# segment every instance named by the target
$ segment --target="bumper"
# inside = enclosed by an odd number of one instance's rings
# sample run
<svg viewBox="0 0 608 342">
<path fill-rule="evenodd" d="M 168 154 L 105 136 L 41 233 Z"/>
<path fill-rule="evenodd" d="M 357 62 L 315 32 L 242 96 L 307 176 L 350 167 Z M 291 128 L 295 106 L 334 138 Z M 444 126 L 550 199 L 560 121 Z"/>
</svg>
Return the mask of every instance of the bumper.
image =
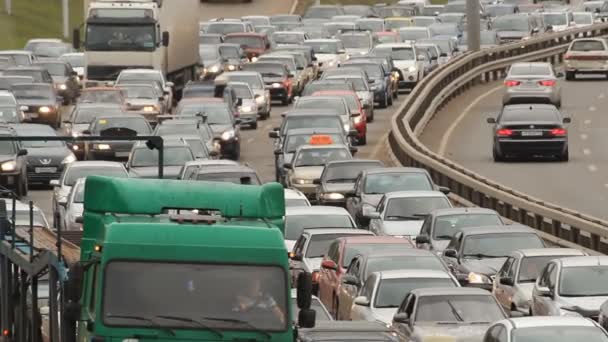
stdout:
<svg viewBox="0 0 608 342">
<path fill-rule="evenodd" d="M 55 179 L 59 179 L 63 170 L 63 165 L 40 165 L 36 166 L 27 166 L 27 173 L 28 181 L 34 183 L 40 182 L 41 183 L 47 183 L 51 180 Z"/>
<path fill-rule="evenodd" d="M 246 114 L 240 114 L 239 119 L 240 117 L 241 123 L 242 124 L 252 124 L 257 123 L 257 118 L 258 114 L 256 113 L 250 114 L 252 113 L 248 113 Z"/>
<path fill-rule="evenodd" d="M 55 123 L 57 122 L 58 116 L 61 114 L 57 111 L 52 111 L 52 112 L 41 114 L 43 113 L 35 112 L 25 112 L 25 120 L 23 121 L 34 123 L 44 123 L 48 124 Z"/>
<path fill-rule="evenodd" d="M 238 154 L 239 150 L 239 145 L 238 140 L 234 139 L 227 141 L 220 140 L 220 152 L 223 157 L 230 156 L 234 156 Z"/>
<path fill-rule="evenodd" d="M 374 102 L 380 103 L 383 102 L 386 95 L 386 92 L 384 88 L 379 88 L 381 89 L 374 90 L 374 99 L 373 97 Z"/>
<path fill-rule="evenodd" d="M 88 153 L 88 159 L 95 160 L 100 160 L 121 161 L 125 161 L 129 158 L 130 151 L 125 151 L 103 150 L 94 150 L 90 149 Z"/>
<path fill-rule="evenodd" d="M 565 72 L 586 73 L 590 74 L 595 73 L 601 73 L 608 72 L 608 61 L 604 62 L 604 61 L 600 62 L 594 61 L 580 62 L 573 62 L 565 61 Z"/>
<path fill-rule="evenodd" d="M 496 146 L 498 151 L 504 154 L 525 154 L 529 155 L 540 154 L 560 154 L 566 151 L 568 147 L 567 139 L 559 139 L 543 140 L 537 139 L 539 140 L 506 140 L 498 141 Z"/>
<path fill-rule="evenodd" d="M 269 89 L 271 100 L 282 100 L 286 98 L 288 98 L 289 94 L 288 90 L 285 88 L 271 88 L 273 87 L 269 88 Z"/>
<path fill-rule="evenodd" d="M 2 186 L 11 189 L 16 190 L 17 186 L 18 179 L 20 175 L 19 173 L 15 173 L 11 174 L 0 174 L 0 186 Z"/>
<path fill-rule="evenodd" d="M 554 91 L 519 91 L 513 92 L 509 91 L 504 94 L 503 99 L 503 104 L 517 104 L 540 103 L 549 103 L 556 104 L 560 102 L 561 98 L 560 94 Z"/>
</svg>

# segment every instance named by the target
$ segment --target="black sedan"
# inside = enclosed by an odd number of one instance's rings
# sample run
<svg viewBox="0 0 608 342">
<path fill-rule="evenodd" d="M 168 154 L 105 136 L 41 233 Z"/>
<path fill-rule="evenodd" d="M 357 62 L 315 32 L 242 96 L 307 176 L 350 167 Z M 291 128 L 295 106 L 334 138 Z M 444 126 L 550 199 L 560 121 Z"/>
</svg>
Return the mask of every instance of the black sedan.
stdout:
<svg viewBox="0 0 608 342">
<path fill-rule="evenodd" d="M 152 129 L 147 120 L 143 116 L 136 114 L 130 115 L 112 116 L 101 116 L 95 119 L 91 124 L 89 129 L 84 131 L 83 134 L 88 134 L 96 136 L 117 137 L 131 137 L 139 135 L 151 135 Z M 119 160 L 126 161 L 133 146 L 133 141 L 102 141 L 85 144 L 85 158 L 95 160 Z"/>
<path fill-rule="evenodd" d="M 44 123 L 49 124 L 55 128 L 59 127 L 61 123 L 61 114 L 60 109 L 63 99 L 56 92 L 52 84 L 42 83 L 32 83 L 28 84 L 16 84 L 11 86 L 11 90 L 18 102 L 21 110 L 25 113 L 25 121 L 35 123 Z"/>
<path fill-rule="evenodd" d="M 48 184 L 51 180 L 59 178 L 66 165 L 75 161 L 76 157 L 70 150 L 64 141 L 23 141 L 21 144 L 23 148 L 27 150 L 27 171 L 28 183 L 39 183 Z M 57 132 L 47 125 L 41 124 L 18 124 L 13 126 L 18 136 L 57 136 Z"/>
<path fill-rule="evenodd" d="M 383 65 L 377 61 L 356 60 L 354 61 L 349 61 L 343 64 L 344 67 L 357 67 L 365 70 L 371 82 L 374 82 L 369 85 L 374 94 L 374 102 L 377 102 L 381 108 L 386 108 L 393 103 L 393 93 L 391 81 L 391 71 L 385 70 Z"/>
<path fill-rule="evenodd" d="M 554 156 L 561 161 L 568 161 L 569 157 L 568 148 L 568 134 L 564 124 L 570 123 L 571 119 L 563 116 L 555 106 L 544 104 L 524 104 L 520 105 L 505 105 L 497 118 L 488 118 L 487 122 L 494 125 L 493 136 L 493 161 L 502 161 L 511 156 L 526 156 L 547 155 Z"/>
<path fill-rule="evenodd" d="M 317 202 L 320 205 L 332 205 L 345 206 L 346 200 L 345 194 L 354 190 L 355 181 L 360 173 L 364 170 L 384 167 L 383 162 L 376 160 L 368 160 L 357 159 L 345 161 L 332 161 L 327 163 L 320 178 L 313 181 L 319 185 L 317 188 Z"/>
</svg>

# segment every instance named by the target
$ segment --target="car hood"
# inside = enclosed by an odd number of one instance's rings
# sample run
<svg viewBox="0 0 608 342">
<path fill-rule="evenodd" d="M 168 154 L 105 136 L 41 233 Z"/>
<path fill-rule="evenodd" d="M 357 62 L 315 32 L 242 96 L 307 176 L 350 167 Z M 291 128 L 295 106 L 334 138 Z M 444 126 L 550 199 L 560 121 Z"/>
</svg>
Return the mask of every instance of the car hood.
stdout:
<svg viewBox="0 0 608 342">
<path fill-rule="evenodd" d="M 127 103 L 133 106 L 138 106 L 153 105 L 157 105 L 158 103 L 158 101 L 154 99 L 150 99 L 132 98 L 128 98 L 124 101 Z"/>
<path fill-rule="evenodd" d="M 255 101 L 251 99 L 243 99 L 242 102 L 242 106 L 250 106 L 257 109 L 257 105 Z"/>
<path fill-rule="evenodd" d="M 296 167 L 294 170 L 294 178 L 313 179 L 319 178 L 324 168 L 324 166 L 306 166 L 302 167 Z"/>
<path fill-rule="evenodd" d="M 482 341 L 483 336 L 488 328 L 490 324 L 477 324 L 473 325 L 467 324 L 440 325 L 430 324 L 416 324 L 414 327 L 414 336 L 416 336 L 415 340 L 420 341 L 426 340 L 426 338 L 433 337 L 445 337 L 447 341 L 450 336 L 457 341 L 462 341 L 473 342 Z"/>
<path fill-rule="evenodd" d="M 423 220 L 410 220 L 408 221 L 383 221 L 383 232 L 388 235 L 399 236 L 414 236 L 419 235 Z"/>
<path fill-rule="evenodd" d="M 62 160 L 71 153 L 66 147 L 62 146 L 63 147 L 46 147 L 28 148 L 27 159 L 36 159 L 40 158 L 47 159 L 51 159 L 51 164 L 55 165 L 61 163 Z"/>
<path fill-rule="evenodd" d="M 40 99 L 21 99 L 23 100 L 18 100 L 18 104 L 21 106 L 47 106 L 51 107 L 56 105 L 56 102 L 53 101 L 49 99 L 42 100 Z"/>
<path fill-rule="evenodd" d="M 323 257 L 317 257 L 313 258 L 304 258 L 304 261 L 308 268 L 308 271 L 313 272 L 311 271 L 316 271 L 320 269 L 322 260 L 323 260 Z"/>
<path fill-rule="evenodd" d="M 372 311 L 373 316 L 375 320 L 380 321 L 386 324 L 390 324 L 392 321 L 393 317 L 397 311 L 398 308 L 373 308 Z"/>
<path fill-rule="evenodd" d="M 323 63 L 331 61 L 338 60 L 339 58 L 337 54 L 320 54 L 316 53 L 315 56 L 316 57 L 318 62 L 322 62 Z"/>
<path fill-rule="evenodd" d="M 417 66 L 417 62 L 414 60 L 395 60 L 394 63 L 396 68 L 403 69 L 408 68 L 412 66 L 416 67 Z"/>
<path fill-rule="evenodd" d="M 324 182 L 323 187 L 326 192 L 330 192 L 343 193 L 354 189 L 354 183 L 325 183 Z"/>
<path fill-rule="evenodd" d="M 592 297 L 560 297 L 561 301 L 561 306 L 570 306 L 576 308 L 576 311 L 586 316 L 592 315 L 596 315 L 601 305 L 608 300 L 608 296 L 594 296 Z"/>
<path fill-rule="evenodd" d="M 211 129 L 214 135 L 214 136 L 218 137 L 224 132 L 232 129 L 233 128 L 232 125 L 220 124 L 209 124 L 209 126 Z"/>
<path fill-rule="evenodd" d="M 361 194 L 361 198 L 363 203 L 373 207 L 375 208 L 379 205 L 378 204 L 383 196 L 383 194 Z"/>
<path fill-rule="evenodd" d="M 138 178 L 158 178 L 158 167 L 154 166 L 150 167 L 132 167 L 129 171 L 131 177 Z M 169 179 L 177 179 L 182 166 L 165 166 L 163 169 L 164 178 Z"/>
<path fill-rule="evenodd" d="M 487 258 L 485 259 L 463 259 L 461 265 L 471 272 L 478 273 L 490 276 L 494 276 L 503 265 L 507 258 Z"/>
</svg>

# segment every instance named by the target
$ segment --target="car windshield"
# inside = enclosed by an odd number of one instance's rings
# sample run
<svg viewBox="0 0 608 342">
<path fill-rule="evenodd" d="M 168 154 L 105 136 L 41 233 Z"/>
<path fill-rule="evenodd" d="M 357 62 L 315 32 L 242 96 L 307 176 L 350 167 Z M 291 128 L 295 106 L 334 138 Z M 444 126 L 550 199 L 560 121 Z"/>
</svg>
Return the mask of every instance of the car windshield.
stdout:
<svg viewBox="0 0 608 342">
<path fill-rule="evenodd" d="M 255 173 L 239 172 L 222 172 L 220 173 L 201 173 L 197 175 L 196 180 L 202 181 L 206 181 L 223 182 L 237 184 L 256 185 L 260 185 L 259 179 Z"/>
<path fill-rule="evenodd" d="M 80 96 L 79 101 L 85 103 L 104 103 L 123 104 L 123 99 L 120 90 L 94 90 L 92 91 L 83 91 Z"/>
<path fill-rule="evenodd" d="M 371 256 L 368 258 L 364 278 L 365 280 L 371 274 L 376 272 L 405 269 L 426 270 L 440 270 L 445 271 L 446 267 L 438 257 L 434 255 L 423 256 L 417 255 L 409 255 L 377 256 Z"/>
<path fill-rule="evenodd" d="M 393 48 L 387 47 L 389 48 L 381 47 L 383 48 L 378 48 L 374 51 L 380 53 L 380 55 L 384 55 L 388 54 L 389 55 L 395 60 L 415 60 L 416 58 L 415 54 L 414 53 L 414 49 L 410 48 Z"/>
<path fill-rule="evenodd" d="M 352 158 L 351 153 L 345 148 L 323 148 L 319 149 L 313 148 L 306 148 L 308 149 L 303 149 L 296 155 L 294 165 L 296 167 L 319 166 L 324 166 L 328 162 L 332 161 L 347 160 L 351 160 Z"/>
<path fill-rule="evenodd" d="M 346 235 L 337 233 L 335 234 L 314 234 L 309 240 L 305 254 L 305 258 L 320 258 L 326 255 L 332 242 L 336 239 Z M 353 236 L 353 234 L 348 234 L 348 236 Z"/>
<path fill-rule="evenodd" d="M 386 206 L 384 219 L 388 221 L 413 220 L 421 220 L 433 210 L 449 208 L 451 207 L 448 199 L 444 197 L 404 197 L 400 198 L 390 198 Z"/>
<path fill-rule="evenodd" d="M 500 117 L 500 122 L 521 122 L 540 121 L 553 122 L 558 121 L 559 115 L 556 109 L 546 109 L 544 110 L 537 108 L 534 110 L 533 114 L 526 108 L 522 110 L 523 109 L 508 110 L 504 111 Z"/>
<path fill-rule="evenodd" d="M 580 51 L 584 52 L 595 51 L 604 51 L 605 49 L 604 45 L 601 41 L 597 40 L 580 40 L 572 43 L 572 46 L 570 47 L 570 51 Z"/>
<path fill-rule="evenodd" d="M 70 46 L 64 43 L 48 42 L 36 42 L 34 43 L 28 43 L 24 50 L 31 51 L 35 55 L 41 57 L 52 57 L 56 58 L 61 56 L 62 54 L 70 52 L 71 48 Z"/>
<path fill-rule="evenodd" d="M 394 279 L 382 279 L 379 283 L 374 302 L 374 308 L 398 308 L 404 299 L 412 290 L 422 288 L 445 287 L 456 287 L 456 284 L 449 278 L 398 278 Z"/>
<path fill-rule="evenodd" d="M 38 70 L 25 70 L 11 69 L 13 70 L 8 69 L 10 70 L 6 70 L 1 74 L 4 76 L 22 76 L 31 77 L 35 83 L 44 83 L 42 76 L 42 72 Z"/>
<path fill-rule="evenodd" d="M 7 123 L 16 123 L 20 122 L 20 117 L 18 112 L 16 106 L 1 106 L 0 104 L 0 121 L 3 121 Z"/>
<path fill-rule="evenodd" d="M 400 191 L 425 190 L 433 190 L 433 186 L 425 173 L 416 173 L 411 172 L 407 173 L 395 173 L 375 174 L 371 174 L 366 177 L 365 183 L 363 191 L 366 194 L 384 194 L 388 192 Z"/>
<path fill-rule="evenodd" d="M 76 107 L 75 112 L 73 115 L 74 119 L 74 124 L 88 124 L 95 120 L 99 116 L 112 116 L 116 115 L 117 116 L 126 114 L 118 107 L 113 108 L 107 107 Z"/>
<path fill-rule="evenodd" d="M 219 59 L 219 50 L 217 46 L 211 45 L 203 45 L 199 47 L 199 54 L 202 61 L 207 62 L 211 62 L 216 60 Z"/>
<path fill-rule="evenodd" d="M 346 163 L 332 164 L 325 167 L 322 177 L 323 182 L 330 183 L 354 183 L 355 179 L 357 178 L 361 171 L 369 169 L 377 168 L 383 166 L 376 162 L 364 163 L 366 162 L 358 162 L 356 163 Z"/>
<path fill-rule="evenodd" d="M 281 130 L 283 134 L 289 130 L 303 128 L 317 128 L 343 130 L 343 125 L 338 115 L 333 115 L 311 116 L 306 115 L 298 116 L 300 115 L 290 116 L 288 115 L 283 126 Z M 310 134 L 306 138 L 306 144 L 310 138 Z M 337 143 L 341 142 L 341 138 L 340 140 L 332 140 Z"/>
<path fill-rule="evenodd" d="M 69 167 L 66 172 L 62 183 L 66 186 L 73 186 L 79 178 L 84 178 L 91 175 L 111 177 L 122 178 L 127 178 L 128 174 L 124 168 L 120 167 L 112 167 L 96 165 L 86 166 L 79 166 L 78 167 L 76 163 L 75 166 Z"/>
<path fill-rule="evenodd" d="M 526 257 L 522 258 L 521 263 L 519 267 L 519 274 L 517 282 L 521 283 L 530 282 L 535 282 L 538 277 L 540 273 L 548 263 L 552 260 L 568 256 L 554 255 L 548 256 L 536 256 Z"/>
<path fill-rule="evenodd" d="M 125 97 L 133 99 L 157 99 L 160 97 L 156 92 L 155 88 L 148 86 L 122 86 L 121 88 L 125 94 Z"/>
<path fill-rule="evenodd" d="M 183 147 L 180 146 L 176 147 L 164 147 L 164 166 L 183 166 L 186 162 L 194 159 L 190 148 L 185 146 Z M 158 150 L 152 150 L 146 147 L 147 148 L 138 148 L 133 150 L 130 165 L 133 167 L 153 167 L 158 166 Z"/>
<path fill-rule="evenodd" d="M 74 68 L 79 68 L 84 67 L 84 54 L 80 54 L 82 55 L 64 55 L 60 57 L 60 59 L 67 62 Z"/>
<path fill-rule="evenodd" d="M 319 321 L 328 321 L 332 320 L 327 311 L 319 300 L 315 298 L 312 298 L 310 309 L 314 310 L 316 313 L 315 319 Z M 294 313 L 294 317 L 298 317 L 300 308 L 297 305 L 297 301 L 294 297 L 292 300 L 292 312 Z"/>
<path fill-rule="evenodd" d="M 359 68 L 363 70 L 367 73 L 368 77 L 373 79 L 382 78 L 384 75 L 382 68 L 379 64 L 348 64 L 348 66 L 353 66 Z"/>
<path fill-rule="evenodd" d="M 316 134 L 310 133 L 312 134 L 306 134 L 288 135 L 286 139 L 285 146 L 285 151 L 288 153 L 292 153 L 296 151 L 300 146 L 305 145 L 309 143 L 311 137 Z M 322 134 L 331 137 L 332 141 L 341 143 L 343 140 L 341 136 L 337 134 Z"/>
<path fill-rule="evenodd" d="M 310 206 L 309 202 L 307 200 L 303 199 L 285 199 L 285 206 L 288 207 L 302 207 L 302 206 L 306 207 Z"/>
<path fill-rule="evenodd" d="M 372 41 L 368 35 L 361 35 L 354 34 L 350 35 L 341 35 L 340 38 L 345 48 L 360 49 L 370 49 L 372 46 Z"/>
<path fill-rule="evenodd" d="M 200 36 L 199 37 L 199 48 L 200 46 L 209 45 L 215 45 L 220 44 L 224 41 L 222 41 L 222 36 L 220 35 L 202 35 Z"/>
<path fill-rule="evenodd" d="M 285 240 L 297 240 L 302 233 L 304 229 L 319 228 L 356 228 L 353 224 L 351 218 L 346 214 L 335 214 L 313 215 L 308 214 L 304 215 L 286 215 L 285 222 Z"/>
<path fill-rule="evenodd" d="M 589 14 L 585 13 L 574 13 L 573 16 L 573 20 L 577 25 L 588 24 L 593 24 L 593 16 Z"/>
<path fill-rule="evenodd" d="M 26 127 L 24 128 L 15 127 L 16 131 L 19 136 L 49 136 L 56 137 L 57 133 L 53 129 L 35 128 L 31 129 Z M 22 141 L 21 146 L 25 148 L 39 148 L 58 147 L 62 147 L 66 146 L 64 141 L 44 141 L 38 140 L 40 141 Z"/>
<path fill-rule="evenodd" d="M 602 266 L 583 266 L 563 267 L 561 272 L 559 284 L 559 295 L 566 297 L 579 297 L 608 296 L 608 291 L 605 285 L 608 284 L 608 266 L 600 265 Z"/>
<path fill-rule="evenodd" d="M 220 46 L 219 49 L 220 56 L 225 59 L 237 59 L 241 58 L 241 51 L 238 47 L 232 46 Z"/>
<path fill-rule="evenodd" d="M 340 115 L 348 115 L 347 109 L 344 104 L 344 100 L 341 98 L 321 99 L 317 97 L 312 97 L 308 98 L 302 98 L 295 104 L 295 109 L 329 109 L 336 112 Z"/>
<path fill-rule="evenodd" d="M 151 129 L 147 122 L 146 118 L 140 117 L 109 117 L 105 118 L 101 118 L 96 121 L 92 125 L 91 131 L 97 133 L 101 135 L 106 135 L 104 132 L 108 133 L 107 135 L 119 135 L 114 129 L 127 129 L 132 131 L 138 134 L 138 135 L 143 134 L 143 135 L 151 133 Z"/>
<path fill-rule="evenodd" d="M 225 43 L 235 44 L 249 48 L 255 48 L 262 49 L 265 47 L 263 38 L 252 36 L 229 36 L 224 39 Z"/>
<path fill-rule="evenodd" d="M 206 115 L 208 124 L 228 125 L 232 123 L 231 117 L 229 109 L 225 103 L 219 103 L 212 105 L 198 104 L 186 105 L 179 110 L 178 115 L 181 116 L 193 116 L 199 114 Z"/>
<path fill-rule="evenodd" d="M 230 72 L 227 76 L 229 82 L 242 82 L 246 83 L 253 89 L 264 89 L 264 85 L 262 81 L 258 76 L 252 75 L 230 75 Z"/>
<path fill-rule="evenodd" d="M 525 16 L 509 16 L 497 17 L 492 23 L 492 30 L 503 31 L 529 32 L 529 20 L 527 15 Z"/>
<path fill-rule="evenodd" d="M 415 323 L 430 322 L 460 322 L 491 323 L 505 318 L 504 314 L 501 310 L 499 306 L 491 295 L 436 295 L 432 296 L 424 296 L 420 297 L 416 306 L 415 319 Z"/>
<path fill-rule="evenodd" d="M 343 263 L 343 268 L 348 268 L 352 260 L 358 255 L 366 255 L 371 253 L 374 251 L 390 252 L 399 251 L 406 249 L 411 248 L 411 245 L 406 242 L 408 240 L 403 240 L 403 243 L 363 243 L 347 244 L 344 250 Z"/>
<path fill-rule="evenodd" d="M 37 99 L 44 100 L 54 100 L 55 96 L 52 87 L 45 85 L 21 84 L 11 86 L 11 90 L 16 99 L 23 100 Z"/>
<path fill-rule="evenodd" d="M 495 226 L 503 224 L 499 216 L 495 214 L 479 214 L 468 213 L 464 214 L 444 215 L 436 217 L 433 229 L 433 239 L 438 240 L 450 240 L 459 228 L 470 227 Z"/>
<path fill-rule="evenodd" d="M 373 20 L 369 20 L 365 21 L 357 21 L 356 24 L 356 29 L 374 32 L 380 32 L 384 31 L 384 23 L 383 21 Z"/>
<path fill-rule="evenodd" d="M 542 64 L 541 65 L 535 64 L 525 64 L 521 65 L 513 65 L 510 69 L 508 75 L 511 76 L 527 76 L 532 75 L 537 76 L 549 76 L 553 75 L 551 66 Z"/>
<path fill-rule="evenodd" d="M 544 327 L 540 326 L 525 328 L 519 328 L 512 330 L 511 339 L 512 342 L 534 342 L 557 341 L 561 341 L 565 342 L 570 341 L 601 342 L 607 342 L 608 338 L 605 332 L 595 326 L 558 326 L 553 325 Z"/>
<path fill-rule="evenodd" d="M 518 233 L 498 234 L 489 233 L 466 236 L 463 243 L 462 252 L 462 257 L 482 258 L 489 257 L 506 257 L 512 252 L 519 249 L 538 248 L 543 248 L 545 247 L 541 239 L 535 233 Z"/>
<path fill-rule="evenodd" d="M 543 18 L 545 25 L 558 26 L 568 25 L 568 21 L 567 19 L 568 13 L 544 13 Z"/>
<path fill-rule="evenodd" d="M 272 34 L 272 38 L 275 43 L 280 44 L 298 44 L 304 41 L 304 38 L 302 34 L 298 33 L 297 33 L 276 32 Z"/>
<path fill-rule="evenodd" d="M 233 85 L 232 87 L 235 91 L 238 98 L 249 99 L 253 99 L 254 95 L 249 86 L 245 85 Z"/>
<path fill-rule="evenodd" d="M 232 33 L 236 33 L 245 32 L 245 26 L 241 23 L 228 23 L 224 22 L 222 23 L 212 23 L 208 26 L 206 31 L 207 33 L 224 34 L 224 35 Z"/>
<path fill-rule="evenodd" d="M 287 275 L 281 267 L 274 266 L 227 264 L 177 263 L 118 261 L 112 261 L 105 266 L 101 298 L 103 298 L 102 313 L 104 326 L 120 326 L 152 328 L 165 327 L 184 329 L 257 330 L 266 332 L 286 331 L 288 323 L 284 316 L 289 306 Z M 129 285 L 125 288 L 125 279 L 129 279 Z M 283 312 L 282 316 L 275 315 L 277 311 Z"/>
<path fill-rule="evenodd" d="M 362 78 L 360 77 L 348 77 L 336 76 L 332 76 L 327 78 L 327 80 L 340 80 L 342 81 L 351 83 L 356 91 L 358 92 L 365 91 L 369 91 L 369 87 L 368 83 Z"/>
<path fill-rule="evenodd" d="M 309 96 L 319 91 L 345 90 L 355 90 L 350 82 L 337 82 L 333 81 L 331 82 L 315 82 L 307 84 L 304 89 L 302 96 Z"/>
<path fill-rule="evenodd" d="M 402 41 L 403 40 L 412 40 L 414 41 L 418 39 L 425 38 L 429 38 L 429 34 L 427 30 L 425 29 L 403 29 L 399 31 L 399 35 Z"/>
<path fill-rule="evenodd" d="M 338 54 L 338 50 L 340 49 L 339 43 L 337 42 L 314 42 L 308 41 L 303 43 L 306 45 L 312 47 L 315 54 Z"/>
</svg>

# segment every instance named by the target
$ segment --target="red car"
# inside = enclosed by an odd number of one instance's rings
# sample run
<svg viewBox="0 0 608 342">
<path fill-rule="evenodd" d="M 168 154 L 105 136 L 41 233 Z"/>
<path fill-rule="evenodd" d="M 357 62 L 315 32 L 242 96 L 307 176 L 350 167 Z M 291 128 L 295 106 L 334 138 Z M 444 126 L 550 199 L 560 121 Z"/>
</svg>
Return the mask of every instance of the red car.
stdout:
<svg viewBox="0 0 608 342">
<path fill-rule="evenodd" d="M 270 43 L 266 35 L 258 33 L 246 32 L 248 33 L 234 33 L 228 34 L 224 36 L 224 43 L 228 43 L 237 44 L 241 46 L 246 53 L 247 57 L 250 61 L 255 62 L 254 58 L 256 58 L 265 53 L 270 49 Z"/>
<path fill-rule="evenodd" d="M 318 91 L 312 94 L 312 96 L 339 96 L 345 99 L 349 107 L 351 115 L 351 121 L 358 134 L 356 138 L 357 142 L 357 145 L 366 145 L 367 119 L 367 115 L 355 91 L 341 90 L 332 90 L 330 91 Z"/>
<path fill-rule="evenodd" d="M 331 311 L 336 307 L 335 303 L 337 299 L 343 276 L 346 272 L 351 260 L 356 256 L 360 254 L 367 254 L 374 251 L 391 251 L 412 248 L 416 248 L 409 240 L 387 236 L 355 236 L 351 237 L 342 237 L 335 240 L 329 248 L 327 255 L 324 256 L 319 273 L 319 285 L 318 296 L 325 306 Z"/>
</svg>

